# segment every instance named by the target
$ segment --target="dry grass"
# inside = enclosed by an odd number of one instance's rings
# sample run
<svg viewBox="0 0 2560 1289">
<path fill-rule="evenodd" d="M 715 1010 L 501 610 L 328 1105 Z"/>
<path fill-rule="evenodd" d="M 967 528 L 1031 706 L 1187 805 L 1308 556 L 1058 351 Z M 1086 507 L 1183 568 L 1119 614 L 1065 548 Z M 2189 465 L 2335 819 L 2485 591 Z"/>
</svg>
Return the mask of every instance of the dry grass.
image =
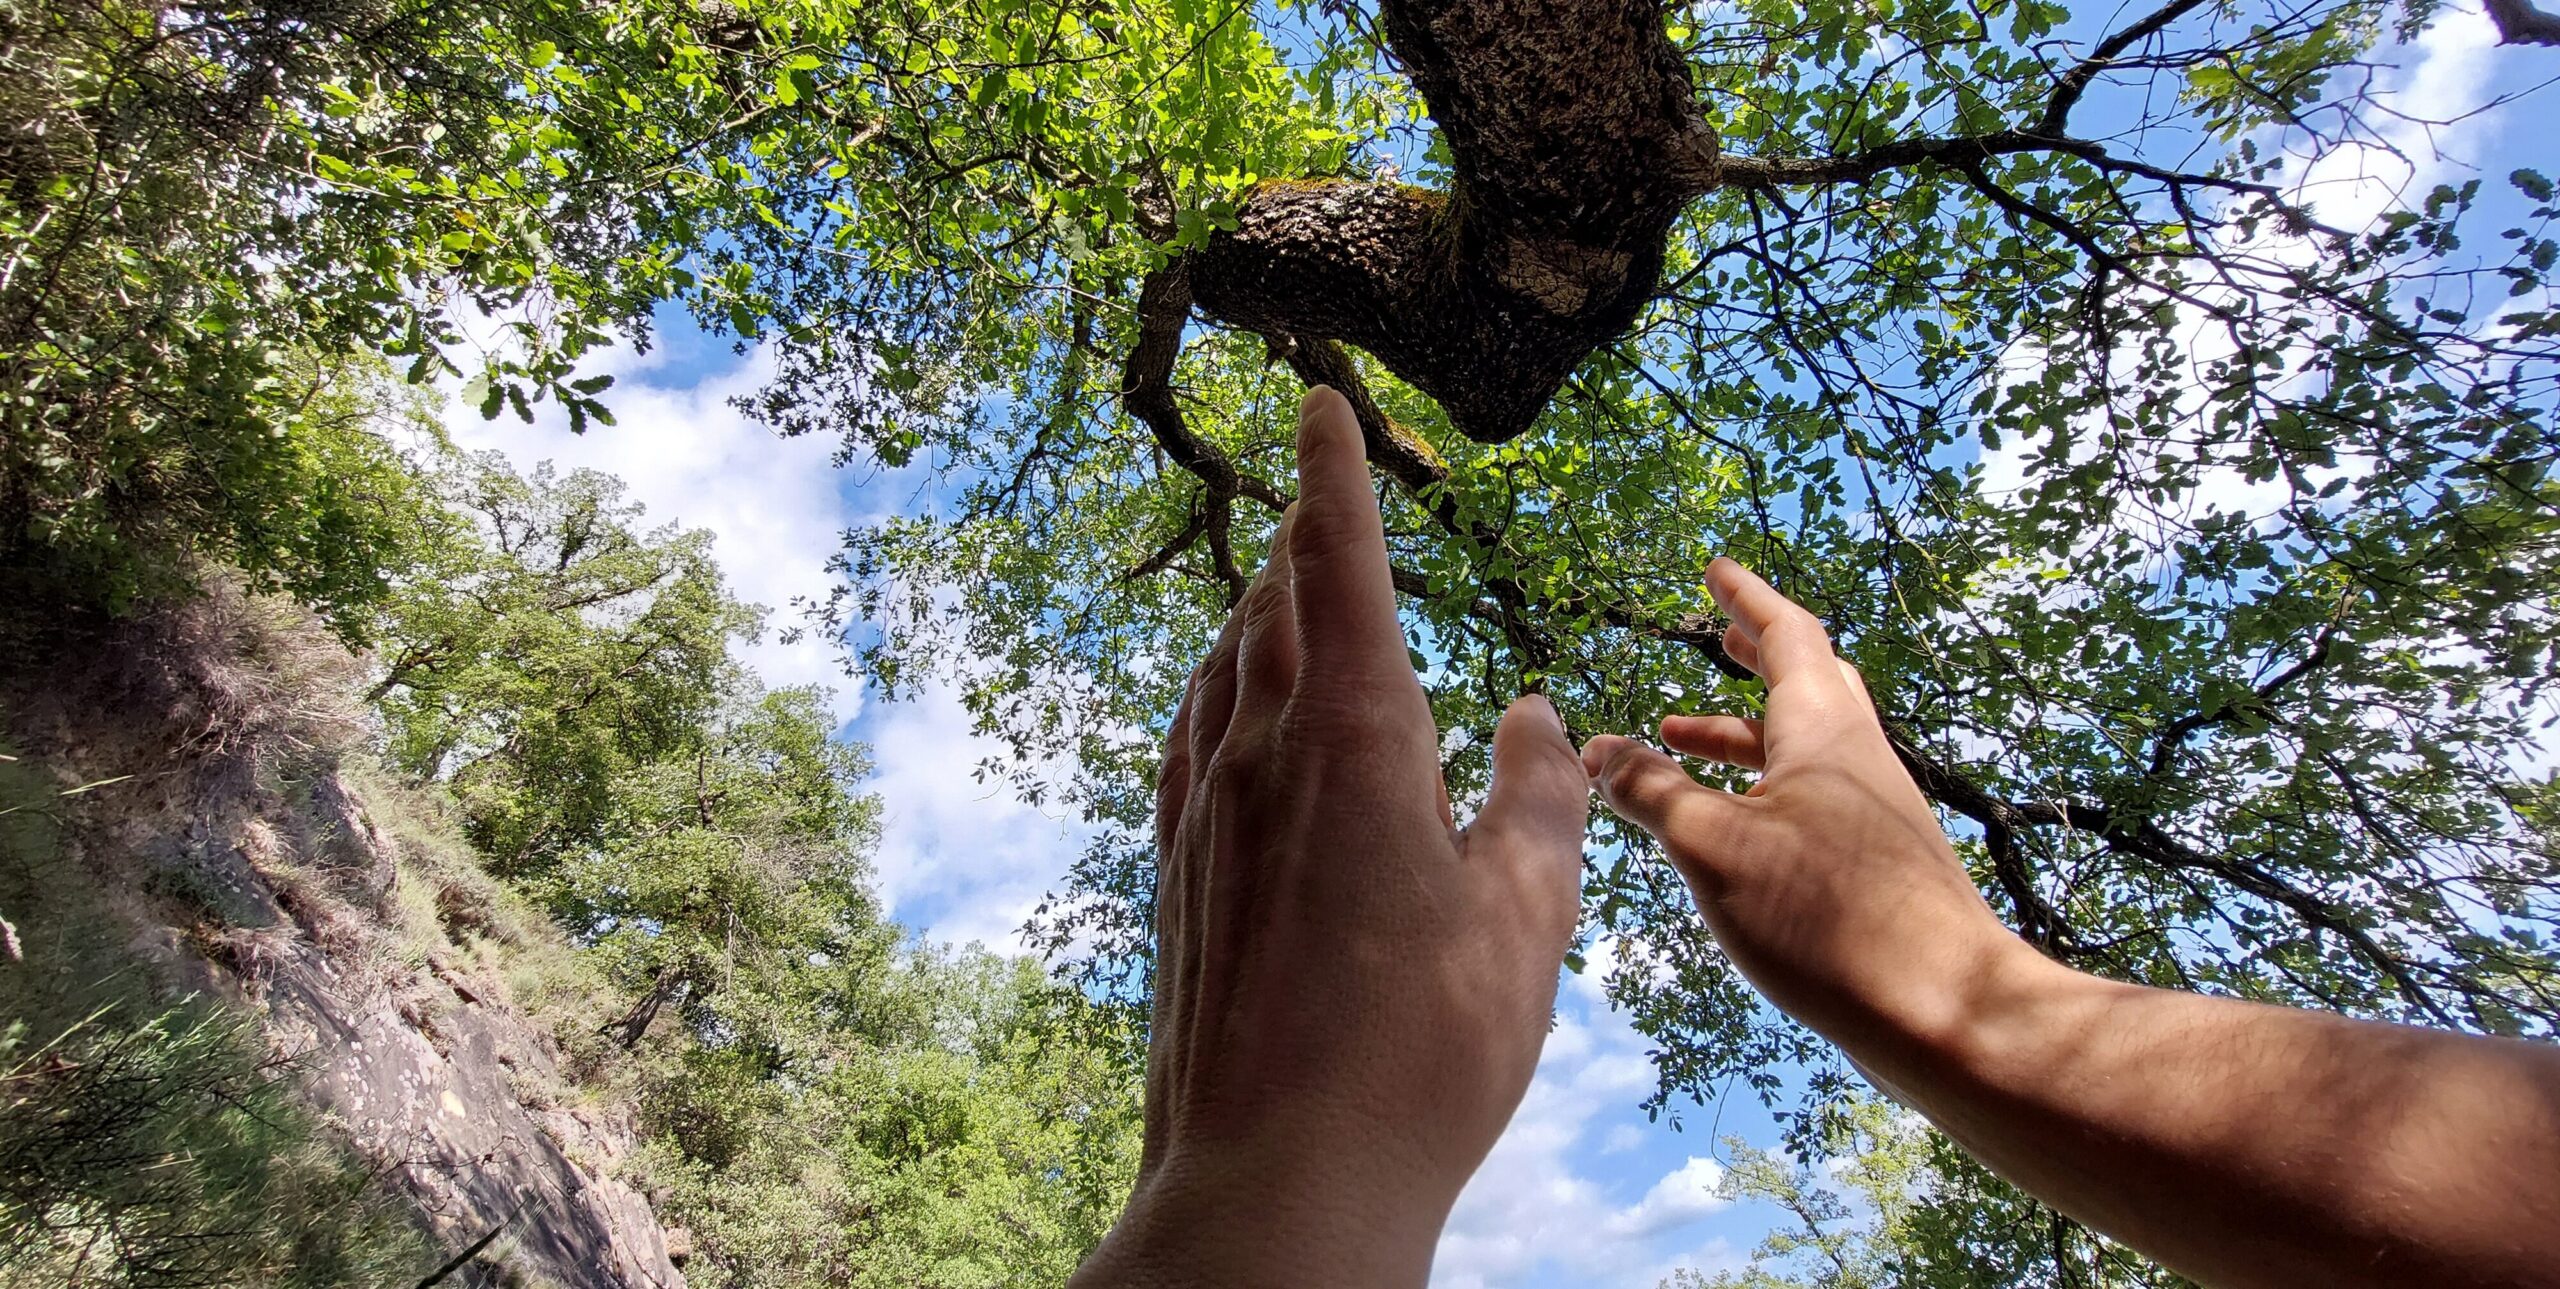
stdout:
<svg viewBox="0 0 2560 1289">
<path fill-rule="evenodd" d="M 23 666 L 0 665 L 0 711 L 21 760 L 4 764 L 27 807 L 0 824 L 46 830 L 48 883 L 84 901 L 77 958 L 43 963 L 50 979 L 113 979 L 141 1000 L 183 992 L 213 964 L 222 983 L 253 995 L 289 960 L 316 949 L 328 957 L 348 1005 L 393 1009 L 432 1041 L 462 1000 L 519 1013 L 552 1059 L 509 1064 L 509 1082 L 527 1107 L 596 1111 L 621 1099 L 627 1063 L 595 1026 L 621 1010 L 612 992 L 546 916 L 484 872 L 438 798 L 378 769 L 364 748 L 371 727 L 356 700 L 362 667 L 305 613 L 217 580 L 203 596 L 99 628 L 86 644 L 61 646 Z M 44 903 L 22 892 L 0 891 L 14 914 L 43 913 Z M 52 918 L 37 938 L 57 942 L 74 923 Z M 520 1265 L 498 1278 L 533 1283 Z"/>
</svg>

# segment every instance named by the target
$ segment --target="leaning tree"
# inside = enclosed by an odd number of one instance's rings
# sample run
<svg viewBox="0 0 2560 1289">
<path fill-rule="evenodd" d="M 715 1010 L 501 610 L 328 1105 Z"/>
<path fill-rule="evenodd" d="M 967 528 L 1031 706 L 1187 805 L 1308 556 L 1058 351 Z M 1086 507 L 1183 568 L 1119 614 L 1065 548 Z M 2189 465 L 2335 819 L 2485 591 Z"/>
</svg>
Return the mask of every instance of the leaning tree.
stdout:
<svg viewBox="0 0 2560 1289">
<path fill-rule="evenodd" d="M 1643 729 L 1664 712 L 1755 703 L 1697 580 L 1713 553 L 1734 553 L 1823 614 L 1876 690 L 1907 766 L 1946 815 L 1993 903 L 2047 953 L 2122 978 L 2546 1040 L 2560 1021 L 2549 683 L 2560 669 L 2560 349 L 2553 183 L 2532 169 L 2481 176 L 2436 152 L 2446 107 L 2416 95 L 2417 32 L 2479 23 L 2512 45 L 2467 64 L 2511 121 L 2542 110 L 2552 18 L 2519 0 L 2491 0 L 2485 19 L 2422 0 L 2167 0 L 2147 10 L 2027 0 L 1379 0 L 1374 5 L 1200 0 L 473 0 L 0 8 L 0 49 L 14 65 L 62 47 L 52 80 L 11 79 L 20 128 L 0 150 L 11 522 L 184 476 L 182 446 L 217 430 L 233 461 L 268 408 L 203 392 L 258 385 L 263 342 L 373 344 L 459 378 L 485 414 L 610 416 L 579 359 L 613 330 L 642 344 L 663 301 L 763 352 L 774 375 L 748 406 L 785 432 L 835 435 L 856 468 L 896 470 L 918 505 L 848 534 L 835 619 L 882 690 L 949 682 L 1013 751 L 982 770 L 1087 813 L 1098 835 L 1034 925 L 1099 990 L 1143 989 L 1151 866 L 1143 825 L 1155 730 L 1288 503 L 1287 410 L 1311 381 L 1349 393 L 1376 466 L 1415 658 L 1445 726 L 1453 791 L 1480 789 L 1492 718 L 1524 686 L 1549 692 L 1576 733 Z M 1846 1079 L 1824 1047 L 1758 1003 L 1699 930 L 1682 889 L 1642 837 L 1609 833 L 1590 853 L 1585 925 L 1615 997 L 1657 1043 L 1664 1106 L 1741 1080 L 1802 1105 L 1808 1142 Z M 1948 1248 L 1997 1246 L 2018 1201 L 1956 1176 Z M 510 347 L 472 353 L 449 320 L 466 303 L 506 317 Z M 2057 1238 L 2039 1276 L 2088 1280 L 2111 1250 Z"/>
</svg>

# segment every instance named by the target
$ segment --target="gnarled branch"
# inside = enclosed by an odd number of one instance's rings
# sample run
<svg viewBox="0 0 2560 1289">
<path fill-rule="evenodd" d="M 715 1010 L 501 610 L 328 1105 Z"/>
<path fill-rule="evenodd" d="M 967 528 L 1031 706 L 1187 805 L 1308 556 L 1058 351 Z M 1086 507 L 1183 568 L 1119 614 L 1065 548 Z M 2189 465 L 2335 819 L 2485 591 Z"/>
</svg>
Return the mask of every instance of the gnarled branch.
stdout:
<svg viewBox="0 0 2560 1289">
<path fill-rule="evenodd" d="M 1658 281 L 1665 240 L 1682 206 L 1709 186 L 1717 142 L 1697 114 L 1688 71 L 1653 0 L 1384 0 L 1379 9 L 1386 40 L 1429 105 L 1452 157 L 1452 185 L 1445 194 L 1401 184 L 1331 180 L 1264 183 L 1247 195 L 1235 229 L 1215 235 L 1193 257 L 1193 282 L 1203 311 L 1243 330 L 1333 339 L 1361 347 L 1442 405 L 1461 432 L 1481 441 L 1503 441 L 1524 432 L 1583 356 L 1630 324 Z"/>
<path fill-rule="evenodd" d="M 1234 228 L 1216 233 L 1187 257 L 1190 286 L 1203 313 L 1240 330 L 1357 346 L 1442 405 L 1456 430 L 1478 441 L 1503 442 L 1525 431 L 1590 350 L 1622 334 L 1658 286 L 1667 236 L 1684 205 L 1710 190 L 1863 182 L 1891 170 L 1937 163 L 1979 179 L 1985 160 L 2020 153 L 2065 153 L 2114 174 L 2159 182 L 2181 201 L 2189 188 L 2251 195 L 2273 202 L 2296 228 L 2314 225 L 2272 185 L 2151 165 L 2064 133 L 2072 109 L 2103 72 L 2203 1 L 2173 0 L 2102 40 L 2064 72 L 2033 125 L 1973 135 L 1906 139 L 1834 157 L 1728 157 L 1698 112 L 1686 66 L 1650 0 L 1381 0 L 1385 39 L 1429 104 L 1453 161 L 1449 190 L 1335 178 L 1263 182 L 1245 195 Z M 2104 264 L 2111 256 L 2075 224 L 2061 231 L 2077 249 Z"/>
<path fill-rule="evenodd" d="M 2501 44 L 2534 44 L 2550 46 L 2560 45 L 2560 17 L 2544 11 L 2525 0 L 2486 0 L 2485 8 L 2499 32 Z"/>
<path fill-rule="evenodd" d="M 1123 406 L 1149 429 L 1168 458 L 1202 484 L 1201 521 L 1217 575 L 1226 584 L 1229 604 L 1241 599 L 1249 581 L 1235 561 L 1231 537 L 1234 499 L 1245 490 L 1245 480 L 1224 453 L 1189 430 L 1174 394 L 1171 378 L 1191 306 L 1191 293 L 1185 264 L 1174 262 L 1149 275 L 1143 283 L 1138 306 L 1139 335 L 1124 368 L 1121 390 Z"/>
</svg>

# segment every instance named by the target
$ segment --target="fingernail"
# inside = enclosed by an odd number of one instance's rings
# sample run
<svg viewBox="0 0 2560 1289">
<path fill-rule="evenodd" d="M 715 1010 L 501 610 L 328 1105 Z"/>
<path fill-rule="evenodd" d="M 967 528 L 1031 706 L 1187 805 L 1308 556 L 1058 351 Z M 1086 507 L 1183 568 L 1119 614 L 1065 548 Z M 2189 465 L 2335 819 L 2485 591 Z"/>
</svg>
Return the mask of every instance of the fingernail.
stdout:
<svg viewBox="0 0 2560 1289">
<path fill-rule="evenodd" d="M 1552 699 L 1543 693 L 1533 692 L 1527 696 L 1534 699 L 1547 714 L 1551 723 L 1559 733 L 1563 733 L 1565 729 L 1560 713 Z"/>
</svg>

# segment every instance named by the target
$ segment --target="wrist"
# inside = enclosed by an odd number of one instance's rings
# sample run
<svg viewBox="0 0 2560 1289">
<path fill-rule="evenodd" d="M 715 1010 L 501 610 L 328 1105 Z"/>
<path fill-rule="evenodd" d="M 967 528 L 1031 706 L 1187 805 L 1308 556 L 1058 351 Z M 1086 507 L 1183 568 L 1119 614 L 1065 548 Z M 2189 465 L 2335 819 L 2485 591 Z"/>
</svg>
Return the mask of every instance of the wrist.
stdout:
<svg viewBox="0 0 2560 1289">
<path fill-rule="evenodd" d="M 1979 1089 L 2018 1077 L 2032 1078 L 2045 1057 L 2041 1053 L 2066 1016 L 2106 1003 L 2097 995 L 2120 986 L 2057 963 L 2002 928 L 1997 942 L 1891 1028 L 1889 1041 L 1870 1053 L 1854 1053 L 1897 1092 L 1923 1110 L 1939 1090 Z"/>
<path fill-rule="evenodd" d="M 1170 1158 L 1139 1184 L 1121 1218 L 1071 1281 L 1071 1289 L 1173 1285 L 1236 1289 L 1324 1284 L 1399 1289 L 1425 1286 L 1437 1240 L 1456 1195 L 1437 1185 L 1397 1184 L 1345 1160 L 1328 1167 L 1256 1158 L 1245 1151 L 1207 1159 Z"/>
</svg>

